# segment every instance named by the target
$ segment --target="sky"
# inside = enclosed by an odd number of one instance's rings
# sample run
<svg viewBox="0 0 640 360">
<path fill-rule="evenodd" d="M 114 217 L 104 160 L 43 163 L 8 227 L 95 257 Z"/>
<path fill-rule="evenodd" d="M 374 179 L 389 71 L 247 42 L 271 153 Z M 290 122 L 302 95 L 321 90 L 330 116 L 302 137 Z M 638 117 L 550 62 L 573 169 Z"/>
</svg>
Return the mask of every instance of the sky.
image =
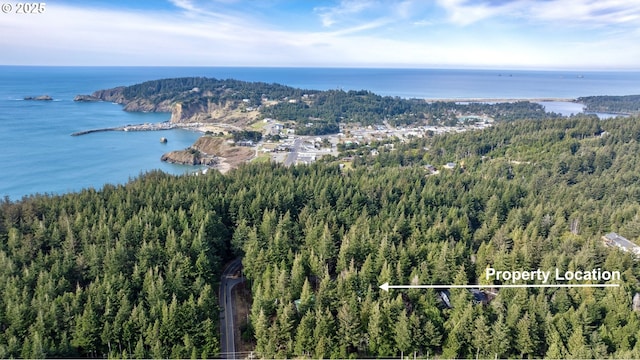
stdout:
<svg viewBox="0 0 640 360">
<path fill-rule="evenodd" d="M 167 66 L 352 67 L 519 69 L 640 70 L 640 0 L 335 0 L 331 1 L 241 0 L 55 0 L 46 3 L 43 13 L 18 14 L 15 2 L 10 9 L 2 7 L 0 20 L 0 65 Z"/>
</svg>

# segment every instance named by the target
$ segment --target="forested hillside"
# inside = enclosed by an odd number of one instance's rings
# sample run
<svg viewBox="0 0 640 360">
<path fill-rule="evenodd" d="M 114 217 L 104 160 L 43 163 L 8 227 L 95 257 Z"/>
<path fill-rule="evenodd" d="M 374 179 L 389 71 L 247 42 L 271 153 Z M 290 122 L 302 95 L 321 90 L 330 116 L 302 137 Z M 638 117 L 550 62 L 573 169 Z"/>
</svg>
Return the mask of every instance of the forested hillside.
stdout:
<svg viewBox="0 0 640 360">
<path fill-rule="evenodd" d="M 0 357 L 85 356 L 165 357 L 212 357 L 219 351 L 217 287 L 221 264 L 236 256 L 243 256 L 244 271 L 252 287 L 251 329 L 257 354 L 264 357 L 381 357 L 406 355 L 456 357 L 640 358 L 640 316 L 631 309 L 632 296 L 640 289 L 638 265 L 629 254 L 604 247 L 598 238 L 611 230 L 635 241 L 640 235 L 640 144 L 640 118 L 601 120 L 589 116 L 566 119 L 517 121 L 497 125 L 489 129 L 396 143 L 394 149 L 379 145 L 379 155 L 356 158 L 351 167 L 340 168 L 334 158 L 307 166 L 285 167 L 274 164 L 248 164 L 223 176 L 212 172 L 205 176 L 176 177 L 158 173 L 147 174 L 128 184 L 61 196 L 34 196 L 15 203 L 3 201 L 0 211 Z M 622 274 L 623 287 L 606 289 L 502 289 L 488 305 L 475 304 L 467 290 L 450 290 L 452 308 L 445 307 L 433 290 L 383 291 L 377 287 L 382 283 L 401 284 L 476 283 L 489 263 L 497 267 L 527 269 L 546 268 L 619 270 Z M 427 163 L 441 168 L 437 175 L 425 170 Z M 440 167 L 445 162 L 456 162 L 453 170 Z"/>
<path fill-rule="evenodd" d="M 251 109 L 258 110 L 263 118 L 271 118 L 282 121 L 293 121 L 296 125 L 296 133 L 302 135 L 319 135 L 340 132 L 339 124 L 358 123 L 362 125 L 382 124 L 387 122 L 395 126 L 408 125 L 457 125 L 459 115 L 471 114 L 488 116 L 498 121 L 509 121 L 521 119 L 533 119 L 558 118 L 558 114 L 546 113 L 542 105 L 526 101 L 488 104 L 484 103 L 428 102 L 423 99 L 405 99 L 397 97 L 381 96 L 365 90 L 357 91 L 329 90 L 324 91 L 299 89 L 278 84 L 269 84 L 261 82 L 248 82 L 230 79 L 222 80 L 211 78 L 196 77 L 154 80 L 130 86 L 97 91 L 93 94 L 94 98 L 125 104 L 125 110 L 134 111 L 150 111 L 171 112 L 175 104 L 181 104 L 182 109 L 194 109 L 190 115 L 212 109 Z M 208 121 L 216 121 L 216 116 L 201 116 Z"/>
<path fill-rule="evenodd" d="M 139 99 L 152 99 L 155 103 L 169 99 L 176 101 L 192 100 L 203 97 L 210 97 L 213 101 L 249 99 L 252 104 L 260 104 L 263 95 L 278 99 L 288 97 L 300 97 L 305 93 L 314 94 L 320 91 L 298 89 L 278 84 L 269 84 L 262 82 L 249 82 L 231 79 L 220 79 L 200 77 L 192 77 L 188 78 L 178 78 L 154 80 L 126 87 L 122 91 L 123 96 L 128 100 Z"/>
<path fill-rule="evenodd" d="M 636 114 L 640 113 L 640 95 L 628 95 L 624 96 L 597 96 L 581 97 L 575 100 L 577 102 L 585 105 L 585 110 L 591 112 L 615 113 L 624 114 Z"/>
<path fill-rule="evenodd" d="M 160 173 L 151 173 L 125 187 L 107 186 L 98 192 L 92 190 L 58 197 L 37 196 L 17 203 L 2 202 L 0 217 L 0 357 L 40 358 L 45 357 L 91 357 L 116 356 L 145 358 L 205 356 L 212 357 L 219 352 L 217 286 L 221 264 L 227 256 L 229 233 L 223 223 L 221 202 L 212 199 L 219 197 L 225 182 L 211 183 L 222 188 L 207 188 L 189 178 L 175 179 Z"/>
<path fill-rule="evenodd" d="M 489 104 L 485 103 L 467 103 L 463 104 L 442 101 L 428 102 L 422 99 L 406 99 L 395 97 L 377 95 L 368 91 L 355 91 L 329 90 L 316 93 L 295 102 L 281 102 L 273 106 L 266 107 L 261 110 L 264 116 L 282 120 L 292 120 L 304 125 L 309 123 L 322 130 L 323 126 L 332 125 L 337 129 L 338 123 L 358 123 L 364 125 L 381 124 L 386 121 L 395 126 L 414 125 L 457 125 L 457 115 L 466 114 L 481 114 L 492 117 L 499 121 L 508 121 L 527 118 L 532 119 L 554 118 L 559 116 L 545 112 L 542 105 L 525 101 Z M 318 134 L 338 132 L 334 129 L 320 132 Z M 303 126 L 299 126 L 295 132 L 299 133 L 305 130 Z"/>
<path fill-rule="evenodd" d="M 639 315 L 631 311 L 631 299 L 638 286 L 638 267 L 630 255 L 603 247 L 598 237 L 606 231 L 617 231 L 634 240 L 640 235 L 638 168 L 637 156 L 640 125 L 637 120 L 620 119 L 602 122 L 593 117 L 579 117 L 558 121 L 508 123 L 482 132 L 469 132 L 407 143 L 392 151 L 380 146 L 380 155 L 354 161 L 355 169 L 334 182 L 325 182 L 314 193 L 311 211 L 308 204 L 297 217 L 299 226 L 287 231 L 296 214 L 266 214 L 260 222 L 240 228 L 246 255 L 246 272 L 253 280 L 253 322 L 259 353 L 267 357 L 309 356 L 314 357 L 385 356 L 440 354 L 447 358 L 532 356 L 558 358 L 640 357 Z M 467 290 L 451 290 L 452 310 L 445 307 L 431 290 L 381 292 L 379 284 L 476 284 L 488 264 L 501 269 L 595 269 L 620 270 L 625 285 L 618 289 L 502 289 L 488 306 L 475 305 Z M 457 168 L 430 175 L 419 165 L 440 164 L 456 160 Z"/>
</svg>

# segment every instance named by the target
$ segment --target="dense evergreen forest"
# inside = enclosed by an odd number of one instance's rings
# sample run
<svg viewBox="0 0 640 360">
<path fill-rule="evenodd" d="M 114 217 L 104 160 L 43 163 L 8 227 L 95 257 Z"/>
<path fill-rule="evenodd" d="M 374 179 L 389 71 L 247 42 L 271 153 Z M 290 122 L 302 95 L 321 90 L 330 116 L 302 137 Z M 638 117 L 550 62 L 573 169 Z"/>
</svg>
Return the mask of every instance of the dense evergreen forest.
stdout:
<svg viewBox="0 0 640 360">
<path fill-rule="evenodd" d="M 604 247 L 598 238 L 611 230 L 635 241 L 640 235 L 640 118 L 620 118 L 602 121 L 594 117 L 581 116 L 549 120 L 525 120 L 499 124 L 489 129 L 395 143 L 394 148 L 378 145 L 379 154 L 356 157 L 350 167 L 340 168 L 338 159 L 326 158 L 315 164 L 288 168 L 277 164 L 248 164 L 226 174 L 175 177 L 154 171 L 126 184 L 58 196 L 32 196 L 17 202 L 2 201 L 0 212 L 0 357 L 213 357 L 219 350 L 217 287 L 222 264 L 240 255 L 252 289 L 251 328 L 257 354 L 264 357 L 383 357 L 404 355 L 458 357 L 640 358 L 640 315 L 632 310 L 632 296 L 640 289 L 638 264 L 630 254 Z M 486 305 L 476 304 L 467 290 L 450 290 L 451 308 L 443 305 L 433 290 L 381 291 L 379 284 L 476 283 L 488 264 L 505 269 L 603 269 L 622 272 L 623 287 L 608 289 L 503 289 Z M 425 170 L 427 163 L 441 168 L 438 175 Z M 449 161 L 457 164 L 452 170 L 440 167 Z"/>
<path fill-rule="evenodd" d="M 139 99 L 150 99 L 157 103 L 169 99 L 176 101 L 186 101 L 207 98 L 215 102 L 226 100 L 238 100 L 249 99 L 251 104 L 259 104 L 264 96 L 273 99 L 281 99 L 289 97 L 300 97 L 304 94 L 315 94 L 321 91 L 300 89 L 278 84 L 270 84 L 262 82 L 249 82 L 232 79 L 220 79 L 201 77 L 189 77 L 187 78 L 177 78 L 154 80 L 125 87 L 122 92 L 123 96 L 128 100 Z"/>
<path fill-rule="evenodd" d="M 367 91 L 353 91 L 329 90 L 314 94 L 303 101 L 291 102 L 281 102 L 276 105 L 267 107 L 261 110 L 264 116 L 281 120 L 288 120 L 295 121 L 300 124 L 296 129 L 296 133 L 307 135 L 333 133 L 337 132 L 339 123 L 358 123 L 362 125 L 381 124 L 386 121 L 394 126 L 415 125 L 457 125 L 457 115 L 480 114 L 488 116 L 500 121 L 510 121 L 518 119 L 538 119 L 559 117 L 557 114 L 546 113 L 542 105 L 525 101 L 492 104 L 482 103 L 431 102 L 420 99 L 406 99 L 395 97 L 377 95 Z M 312 133 L 304 128 L 308 124 L 319 130 Z"/>
<path fill-rule="evenodd" d="M 581 97 L 575 100 L 577 102 L 585 105 L 585 110 L 589 112 L 615 113 L 620 114 L 636 114 L 640 113 L 640 95 L 628 95 L 624 96 L 597 96 Z"/>
</svg>

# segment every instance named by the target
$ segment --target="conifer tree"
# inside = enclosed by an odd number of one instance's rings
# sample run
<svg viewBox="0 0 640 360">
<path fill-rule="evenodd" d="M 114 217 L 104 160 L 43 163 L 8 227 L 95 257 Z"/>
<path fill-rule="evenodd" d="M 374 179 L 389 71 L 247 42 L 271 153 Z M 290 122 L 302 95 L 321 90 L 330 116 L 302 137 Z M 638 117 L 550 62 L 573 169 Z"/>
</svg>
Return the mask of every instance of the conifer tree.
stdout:
<svg viewBox="0 0 640 360">
<path fill-rule="evenodd" d="M 315 320 L 312 313 L 310 312 L 302 316 L 299 326 L 296 330 L 296 334 L 294 348 L 294 355 L 298 356 L 309 357 L 313 352 L 315 344 L 313 333 L 314 333 L 315 324 Z"/>
<path fill-rule="evenodd" d="M 484 314 L 480 312 L 477 316 L 474 322 L 474 334 L 472 340 L 472 342 L 475 352 L 476 359 L 477 357 L 484 358 L 490 355 L 488 352 L 490 348 L 492 333 L 486 318 Z"/>
<path fill-rule="evenodd" d="M 408 353 L 412 348 L 412 336 L 409 325 L 409 320 L 405 309 L 399 315 L 395 323 L 394 330 L 394 341 L 396 345 L 396 349 L 402 354 Z"/>
<path fill-rule="evenodd" d="M 510 352 L 511 348 L 511 332 L 506 324 L 503 316 L 500 313 L 497 320 L 492 324 L 491 329 L 492 338 L 491 341 L 491 350 L 492 354 L 495 354 L 495 357 L 502 358 L 507 357 Z"/>
</svg>

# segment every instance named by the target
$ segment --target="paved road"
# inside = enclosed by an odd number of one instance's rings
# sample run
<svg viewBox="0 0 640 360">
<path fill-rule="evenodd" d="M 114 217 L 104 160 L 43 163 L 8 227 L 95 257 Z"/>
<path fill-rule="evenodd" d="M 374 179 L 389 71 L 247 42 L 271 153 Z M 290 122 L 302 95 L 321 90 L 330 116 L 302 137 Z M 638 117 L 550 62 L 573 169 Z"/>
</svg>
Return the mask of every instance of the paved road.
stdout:
<svg viewBox="0 0 640 360">
<path fill-rule="evenodd" d="M 219 303 L 222 310 L 220 314 L 221 338 L 221 357 L 229 359 L 235 359 L 235 347 L 234 314 L 232 298 L 232 290 L 234 286 L 244 281 L 244 278 L 238 276 L 242 267 L 241 259 L 236 259 L 227 265 L 223 272 L 220 284 L 219 295 Z"/>
<path fill-rule="evenodd" d="M 305 140 L 301 138 L 295 138 L 293 146 L 284 163 L 285 166 L 289 166 L 295 164 L 298 156 L 298 153 L 302 144 Z"/>
</svg>

